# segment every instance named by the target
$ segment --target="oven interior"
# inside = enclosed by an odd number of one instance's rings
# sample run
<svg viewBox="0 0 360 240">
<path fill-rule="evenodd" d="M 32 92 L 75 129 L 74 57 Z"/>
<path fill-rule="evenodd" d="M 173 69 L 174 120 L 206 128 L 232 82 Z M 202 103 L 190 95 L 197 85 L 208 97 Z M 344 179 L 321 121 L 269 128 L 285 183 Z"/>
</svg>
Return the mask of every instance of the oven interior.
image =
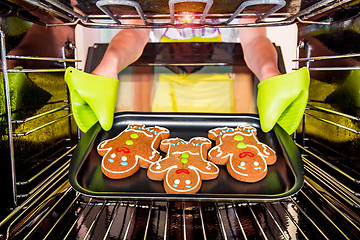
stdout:
<svg viewBox="0 0 360 240">
<path fill-rule="evenodd" d="M 160 1 L 128 1 L 7 0 L 0 2 L 1 50 L 2 77 L 1 88 L 1 164 L 0 176 L 2 189 L 0 239 L 191 239 L 195 238 L 210 239 L 357 239 L 360 233 L 360 147 L 360 111 L 360 50 L 359 46 L 360 34 L 360 2 L 356 0 L 332 1 L 279 0 L 269 1 Z M 229 201 L 169 201 L 96 198 L 76 192 L 68 183 L 69 166 L 73 152 L 82 136 L 72 117 L 68 92 L 63 76 L 66 67 L 71 66 L 90 72 L 100 61 L 108 44 L 97 31 L 127 28 L 149 28 L 156 29 L 194 27 L 233 29 L 240 27 L 267 27 L 275 30 L 296 25 L 296 45 L 291 51 L 295 53 L 289 64 L 284 57 L 288 50 L 275 44 L 278 52 L 280 70 L 285 73 L 307 65 L 311 75 L 309 99 L 302 123 L 291 137 L 301 152 L 305 173 L 304 187 L 293 196 L 273 202 Z M 159 74 L 168 73 L 182 74 L 185 67 L 199 68 L 201 74 L 229 73 L 240 77 L 227 83 L 234 96 L 229 107 L 210 111 L 225 113 L 257 113 L 252 97 L 243 109 L 235 95 L 244 88 L 244 84 L 252 89 L 251 96 L 256 96 L 257 80 L 245 66 L 239 42 L 163 44 L 151 41 L 138 61 L 118 75 L 122 82 L 118 111 L 148 112 L 153 110 L 156 99 L 156 89 L 160 83 Z M 175 58 L 171 53 L 176 45 L 183 46 L 193 58 Z M 189 8 L 197 21 L 193 23 L 176 23 L 176 19 L 189 13 Z M 185 111 L 179 99 L 175 104 L 163 106 L 162 111 Z M 258 19 L 255 24 L 240 24 L 238 18 L 255 15 Z M 74 34 L 85 30 L 95 33 L 92 39 Z M 195 50 L 204 47 L 212 53 L 200 54 Z M 132 24 L 128 19 L 140 19 L 143 24 Z M 219 19 L 216 25 L 208 19 Z M 146 95 L 143 90 L 150 90 Z"/>
</svg>

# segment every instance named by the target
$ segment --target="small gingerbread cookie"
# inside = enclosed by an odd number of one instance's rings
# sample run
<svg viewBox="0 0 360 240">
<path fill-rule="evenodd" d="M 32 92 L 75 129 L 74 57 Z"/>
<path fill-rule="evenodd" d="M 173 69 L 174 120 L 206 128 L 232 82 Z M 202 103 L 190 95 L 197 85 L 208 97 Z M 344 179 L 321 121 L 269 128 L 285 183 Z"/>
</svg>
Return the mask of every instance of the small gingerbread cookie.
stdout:
<svg viewBox="0 0 360 240">
<path fill-rule="evenodd" d="M 147 172 L 148 177 L 153 180 L 164 180 L 164 186 L 166 193 L 188 194 L 195 193 L 200 189 L 203 180 L 208 180 L 216 178 L 218 176 L 219 170 L 216 165 L 206 160 L 207 156 L 207 153 L 211 146 L 211 142 L 209 139 L 201 137 L 196 137 L 189 140 L 189 142 L 182 140 L 184 139 L 176 138 L 166 139 L 161 142 L 160 149 L 167 153 L 166 157 L 150 165 Z"/>
<path fill-rule="evenodd" d="M 276 156 L 275 151 L 265 144 L 260 142 L 257 137 L 257 131 L 255 128 L 246 126 L 240 126 L 234 129 L 226 127 L 213 129 L 208 132 L 208 137 L 211 139 L 216 141 L 216 146 L 209 151 L 208 159 L 216 164 L 222 165 L 226 164 L 227 170 L 231 176 L 240 181 L 247 182 L 255 182 L 259 181 L 265 177 L 268 170 L 267 165 L 273 165 L 276 161 Z"/>
<path fill-rule="evenodd" d="M 97 148 L 98 153 L 102 156 L 101 168 L 103 173 L 108 177 L 114 179 L 119 179 L 128 177 L 134 174 L 140 167 L 144 168 L 148 168 L 150 164 L 156 161 L 160 158 L 160 154 L 156 149 L 159 147 L 161 140 L 168 138 L 170 134 L 168 129 L 156 126 L 154 127 L 144 127 L 146 125 L 130 124 L 124 131 L 114 138 L 106 140 L 100 143 Z"/>
</svg>

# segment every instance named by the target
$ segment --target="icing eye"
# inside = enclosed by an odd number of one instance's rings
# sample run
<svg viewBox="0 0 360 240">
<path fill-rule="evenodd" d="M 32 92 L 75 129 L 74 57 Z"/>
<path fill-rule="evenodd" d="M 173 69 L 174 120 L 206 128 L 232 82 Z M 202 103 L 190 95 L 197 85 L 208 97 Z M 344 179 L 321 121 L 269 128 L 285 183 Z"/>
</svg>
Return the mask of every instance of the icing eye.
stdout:
<svg viewBox="0 0 360 240">
<path fill-rule="evenodd" d="M 116 156 L 116 154 L 114 153 L 113 154 L 112 153 L 110 157 L 112 158 L 115 158 Z"/>
<path fill-rule="evenodd" d="M 126 156 L 122 156 L 121 159 L 123 161 L 127 161 L 127 157 Z"/>
<path fill-rule="evenodd" d="M 179 184 L 181 182 L 179 181 L 181 180 L 178 179 L 174 180 L 174 182 L 175 184 Z"/>
<path fill-rule="evenodd" d="M 253 164 L 255 165 L 253 166 L 259 166 L 259 162 L 255 161 Z"/>
<path fill-rule="evenodd" d="M 241 162 L 240 165 L 240 166 L 244 167 L 245 166 L 245 162 Z"/>
<path fill-rule="evenodd" d="M 186 185 L 190 185 L 191 183 L 191 181 L 190 180 L 186 180 L 185 183 Z"/>
</svg>

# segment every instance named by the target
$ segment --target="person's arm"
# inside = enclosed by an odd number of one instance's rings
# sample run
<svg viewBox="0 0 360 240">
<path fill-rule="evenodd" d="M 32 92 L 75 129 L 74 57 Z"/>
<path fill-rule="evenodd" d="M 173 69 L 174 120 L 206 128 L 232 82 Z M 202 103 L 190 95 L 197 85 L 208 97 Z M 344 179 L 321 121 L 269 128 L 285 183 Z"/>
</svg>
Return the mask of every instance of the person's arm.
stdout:
<svg viewBox="0 0 360 240">
<path fill-rule="evenodd" d="M 110 42 L 102 60 L 92 73 L 96 75 L 104 76 L 108 77 L 117 78 L 118 73 L 129 65 L 137 60 L 141 55 L 146 44 L 147 44 L 149 37 L 150 29 L 122 29 L 116 34 Z"/>
<path fill-rule="evenodd" d="M 239 29 L 240 37 L 246 63 L 249 68 L 258 78 L 261 81 L 258 86 L 257 103 L 261 127 L 264 132 L 268 132 L 278 123 L 289 135 L 295 132 L 301 121 L 305 110 L 308 98 L 310 78 L 308 68 L 303 68 L 291 73 L 281 75 L 278 69 L 277 62 L 277 55 L 276 50 L 271 42 L 267 37 L 265 28 L 253 27 L 244 27 Z M 244 23 L 252 23 L 256 19 L 249 19 L 240 21 Z"/>
<path fill-rule="evenodd" d="M 240 40 L 244 54 L 244 58 L 247 65 L 250 69 L 257 77 L 261 81 L 268 78 L 275 76 L 280 75 L 278 68 L 277 61 L 277 54 L 276 50 L 271 42 L 266 35 L 266 28 L 262 27 L 243 27 L 239 29 Z M 253 23 L 257 18 L 245 18 L 240 20 L 240 23 Z"/>
</svg>

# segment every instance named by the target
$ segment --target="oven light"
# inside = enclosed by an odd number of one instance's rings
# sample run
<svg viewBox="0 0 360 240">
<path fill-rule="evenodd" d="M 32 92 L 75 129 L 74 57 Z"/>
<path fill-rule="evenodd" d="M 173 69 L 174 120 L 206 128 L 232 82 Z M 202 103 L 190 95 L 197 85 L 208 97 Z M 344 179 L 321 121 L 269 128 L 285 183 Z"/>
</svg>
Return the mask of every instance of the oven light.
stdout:
<svg viewBox="0 0 360 240">
<path fill-rule="evenodd" d="M 183 15 L 182 15 L 179 20 L 183 23 L 191 23 L 194 19 L 195 18 L 191 13 L 187 13 Z"/>
</svg>

